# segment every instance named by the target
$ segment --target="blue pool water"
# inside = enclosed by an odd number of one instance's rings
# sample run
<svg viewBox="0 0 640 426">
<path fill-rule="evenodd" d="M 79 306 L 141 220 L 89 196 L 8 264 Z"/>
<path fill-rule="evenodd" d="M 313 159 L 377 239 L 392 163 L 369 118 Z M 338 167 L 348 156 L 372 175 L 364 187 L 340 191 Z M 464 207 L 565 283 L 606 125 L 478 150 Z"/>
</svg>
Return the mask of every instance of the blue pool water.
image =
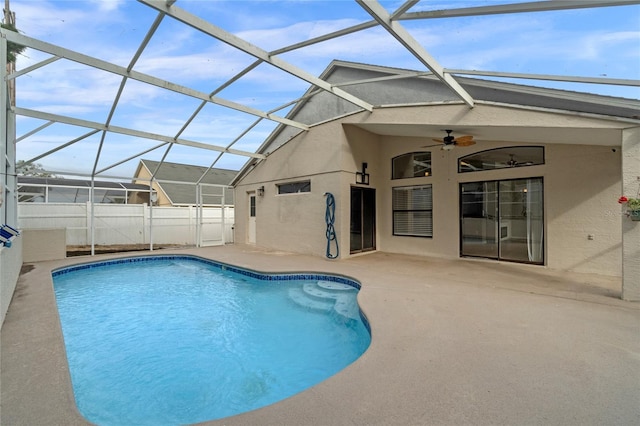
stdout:
<svg viewBox="0 0 640 426">
<path fill-rule="evenodd" d="M 340 371 L 359 357 L 370 344 L 370 333 L 360 314 L 356 299 L 359 284 L 342 277 L 297 274 L 268 276 L 187 256 L 159 256 L 81 266 L 54 271 L 54 285 L 76 402 L 80 412 L 88 420 L 99 425 L 163 425 L 186 424 L 221 418 L 255 409 L 286 398 L 316 384 Z"/>
</svg>

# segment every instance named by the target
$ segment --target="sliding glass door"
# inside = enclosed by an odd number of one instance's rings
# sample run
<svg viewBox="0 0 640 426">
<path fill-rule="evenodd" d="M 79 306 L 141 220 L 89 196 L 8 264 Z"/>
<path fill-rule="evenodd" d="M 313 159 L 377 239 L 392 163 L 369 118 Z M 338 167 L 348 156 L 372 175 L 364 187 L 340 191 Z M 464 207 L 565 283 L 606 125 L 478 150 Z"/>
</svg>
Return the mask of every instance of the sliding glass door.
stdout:
<svg viewBox="0 0 640 426">
<path fill-rule="evenodd" d="M 460 185 L 461 225 L 461 255 L 491 258 L 528 263 L 542 264 L 544 260 L 543 182 L 541 177 L 509 180 L 465 183 Z"/>
<path fill-rule="evenodd" d="M 355 253 L 373 250 L 376 248 L 375 231 L 375 189 L 359 187 L 351 187 L 351 212 L 350 235 L 350 253 Z"/>
</svg>

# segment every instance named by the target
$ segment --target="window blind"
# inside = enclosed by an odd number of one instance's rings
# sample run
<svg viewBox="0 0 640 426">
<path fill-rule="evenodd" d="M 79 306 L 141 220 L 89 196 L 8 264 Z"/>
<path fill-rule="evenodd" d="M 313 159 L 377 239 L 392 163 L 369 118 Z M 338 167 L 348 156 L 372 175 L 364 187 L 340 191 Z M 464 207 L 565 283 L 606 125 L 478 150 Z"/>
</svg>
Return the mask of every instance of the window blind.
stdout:
<svg viewBox="0 0 640 426">
<path fill-rule="evenodd" d="M 392 202 L 393 210 L 393 234 L 403 236 L 433 237 L 432 202 L 432 190 L 431 185 L 425 185 L 423 186 L 401 187 L 393 188 Z"/>
</svg>

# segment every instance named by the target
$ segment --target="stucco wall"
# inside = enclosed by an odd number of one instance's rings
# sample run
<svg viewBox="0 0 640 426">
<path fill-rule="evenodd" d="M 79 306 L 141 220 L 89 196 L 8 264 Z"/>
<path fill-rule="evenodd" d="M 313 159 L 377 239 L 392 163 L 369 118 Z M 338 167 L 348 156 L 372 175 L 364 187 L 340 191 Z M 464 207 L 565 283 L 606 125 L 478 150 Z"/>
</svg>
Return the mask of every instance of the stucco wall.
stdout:
<svg viewBox="0 0 640 426">
<path fill-rule="evenodd" d="M 555 269 L 620 275 L 621 249 L 621 232 L 619 208 L 617 201 L 620 183 L 620 159 L 619 150 L 612 151 L 611 147 L 543 144 L 545 148 L 546 165 L 459 174 L 457 170 L 457 157 L 474 152 L 479 148 L 457 149 L 449 152 L 438 150 L 432 151 L 432 177 L 387 181 L 380 187 L 378 220 L 380 249 L 396 253 L 425 254 L 436 256 L 457 257 L 459 253 L 459 184 L 463 182 L 542 177 L 544 182 L 546 234 L 546 265 Z M 385 206 L 391 206 L 391 187 L 432 184 L 434 204 L 433 218 L 434 228 L 433 238 L 422 238 L 393 236 L 391 209 Z M 416 150 L 426 143 L 422 139 L 385 137 L 381 146 L 381 153 L 388 161 L 382 161 L 382 173 L 391 176 L 391 157 Z M 497 143 L 482 143 L 481 150 L 499 147 Z"/>
<path fill-rule="evenodd" d="M 376 193 L 376 217 L 379 218 L 381 202 L 379 197 L 383 196 L 380 190 L 388 179 L 388 175 L 382 172 L 383 157 L 380 152 L 382 148 L 382 137 L 353 126 L 344 126 L 343 131 L 346 137 L 345 143 L 342 147 L 344 154 L 342 160 L 342 164 L 345 171 L 341 185 L 341 191 L 344 204 L 340 212 L 335 214 L 341 218 L 338 236 L 341 242 L 342 252 L 343 257 L 349 256 L 350 248 L 350 212 L 351 186 L 360 186 L 374 189 Z M 363 163 L 367 163 L 366 173 L 369 173 L 369 185 L 360 185 L 356 183 L 356 171 L 362 171 Z M 376 219 L 376 249 L 380 250 L 381 232 L 378 219 Z"/>
<path fill-rule="evenodd" d="M 624 257 L 623 274 L 623 288 L 622 295 L 624 299 L 629 300 L 640 301 L 640 223 L 623 216 L 623 233 L 622 240 Z M 623 131 L 622 158 L 622 180 L 621 195 L 640 199 L 640 128 L 636 127 Z M 626 206 L 620 206 L 618 211 L 623 212 L 627 210 Z"/>
<path fill-rule="evenodd" d="M 23 262 L 22 255 L 22 236 L 18 236 L 12 240 L 12 247 L 0 247 L 0 299 L 1 303 L 0 310 L 0 327 L 3 322 L 14 292 Z"/>
<path fill-rule="evenodd" d="M 324 256 L 326 249 L 325 224 L 326 192 L 332 192 L 340 209 L 349 204 L 349 198 L 340 190 L 344 179 L 343 160 L 345 153 L 345 137 L 339 122 L 334 122 L 298 136 L 294 141 L 281 147 L 270 155 L 267 160 L 260 163 L 235 189 L 236 204 L 235 241 L 247 243 L 248 205 L 249 192 L 254 191 L 260 186 L 264 186 L 264 196 L 256 196 L 256 239 L 257 245 L 278 250 L 296 251 L 302 253 Z M 311 193 L 277 195 L 277 184 L 302 180 L 311 180 Z M 343 235 L 342 216 L 337 213 L 335 225 L 342 247 Z"/>
<path fill-rule="evenodd" d="M 620 149 L 608 147 L 565 145 L 549 145 L 546 147 L 547 165 L 545 169 L 545 193 L 548 266 L 555 269 L 604 274 L 621 276 L 621 223 L 620 208 L 617 202 L 620 193 L 621 175 L 621 162 Z"/>
<path fill-rule="evenodd" d="M 421 148 L 426 145 L 433 145 L 433 141 L 425 138 L 389 137 L 384 137 L 381 147 L 381 157 L 385 159 L 381 163 L 381 173 L 388 178 L 383 180 L 379 193 L 379 213 L 378 220 L 380 232 L 380 248 L 385 251 L 397 253 L 429 255 L 433 256 L 458 257 L 459 233 L 458 206 L 457 202 L 458 184 L 458 178 L 455 164 L 458 152 L 429 148 Z M 428 184 L 432 185 L 433 207 L 433 238 L 424 238 L 400 236 L 393 236 L 392 199 L 392 188 Z M 392 168 L 391 161 L 393 157 L 410 152 L 432 150 L 431 163 L 432 169 L 431 176 L 427 177 L 391 180 Z"/>
<path fill-rule="evenodd" d="M 247 193 L 264 185 L 266 195 L 257 198 L 257 246 L 318 255 L 325 255 L 324 192 L 333 192 L 337 202 L 336 224 L 342 257 L 349 257 L 350 188 L 355 184 L 355 173 L 367 162 L 371 188 L 376 189 L 376 213 L 377 249 L 390 252 L 455 258 L 459 256 L 459 184 L 465 182 L 541 177 L 544 183 L 545 235 L 545 265 L 553 269 L 621 276 L 621 218 L 617 201 L 621 183 L 621 151 L 610 145 L 610 140 L 597 139 L 619 123 L 585 117 L 569 117 L 546 112 L 477 105 L 474 111 L 458 104 L 434 107 L 392 108 L 347 117 L 317 126 L 293 139 L 271 154 L 240 182 L 236 189 L 236 241 L 246 241 Z M 352 124 L 366 122 L 381 122 L 396 125 L 424 122 L 439 123 L 446 129 L 452 117 L 466 126 L 486 126 L 497 135 L 519 127 L 522 140 L 496 142 L 483 140 L 470 147 L 456 147 L 452 152 L 423 146 L 434 144 L 430 137 L 405 137 L 377 135 Z M 434 238 L 392 236 L 391 196 L 393 187 L 432 184 L 434 205 L 433 218 Z M 461 174 L 457 172 L 457 157 L 488 149 L 532 143 L 545 146 L 546 163 L 542 165 Z M 432 176 L 391 181 L 391 159 L 397 155 L 427 149 L 432 149 Z M 276 195 L 278 183 L 310 178 L 313 190 L 308 194 Z M 582 144 L 577 144 L 575 134 L 569 128 L 593 137 L 581 138 Z"/>
</svg>

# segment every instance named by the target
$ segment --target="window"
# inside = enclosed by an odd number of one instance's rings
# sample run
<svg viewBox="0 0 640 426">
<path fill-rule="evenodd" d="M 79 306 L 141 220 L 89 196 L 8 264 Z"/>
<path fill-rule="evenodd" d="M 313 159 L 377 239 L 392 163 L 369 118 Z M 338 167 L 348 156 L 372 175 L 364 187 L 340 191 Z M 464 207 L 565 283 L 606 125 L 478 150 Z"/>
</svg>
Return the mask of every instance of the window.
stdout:
<svg viewBox="0 0 640 426">
<path fill-rule="evenodd" d="M 431 174 L 431 152 L 415 152 L 411 153 L 405 154 L 392 158 L 392 179 L 399 179 L 430 176 Z"/>
<path fill-rule="evenodd" d="M 423 186 L 399 187 L 393 188 L 392 198 L 393 218 L 393 235 L 404 236 L 429 237 L 433 237 L 432 210 L 432 185 L 425 185 Z"/>
<path fill-rule="evenodd" d="M 306 193 L 311 191 L 311 186 L 310 181 L 302 181 L 298 182 L 294 182 L 283 184 L 277 185 L 278 189 L 278 194 Z"/>
<path fill-rule="evenodd" d="M 540 146 L 517 146 L 513 147 L 501 148 L 479 152 L 463 157 L 458 160 L 458 172 L 461 173 L 488 170 L 539 165 L 544 164 L 544 147 Z"/>
<path fill-rule="evenodd" d="M 250 217 L 256 217 L 256 197 L 255 195 L 251 195 L 250 198 Z"/>
</svg>

